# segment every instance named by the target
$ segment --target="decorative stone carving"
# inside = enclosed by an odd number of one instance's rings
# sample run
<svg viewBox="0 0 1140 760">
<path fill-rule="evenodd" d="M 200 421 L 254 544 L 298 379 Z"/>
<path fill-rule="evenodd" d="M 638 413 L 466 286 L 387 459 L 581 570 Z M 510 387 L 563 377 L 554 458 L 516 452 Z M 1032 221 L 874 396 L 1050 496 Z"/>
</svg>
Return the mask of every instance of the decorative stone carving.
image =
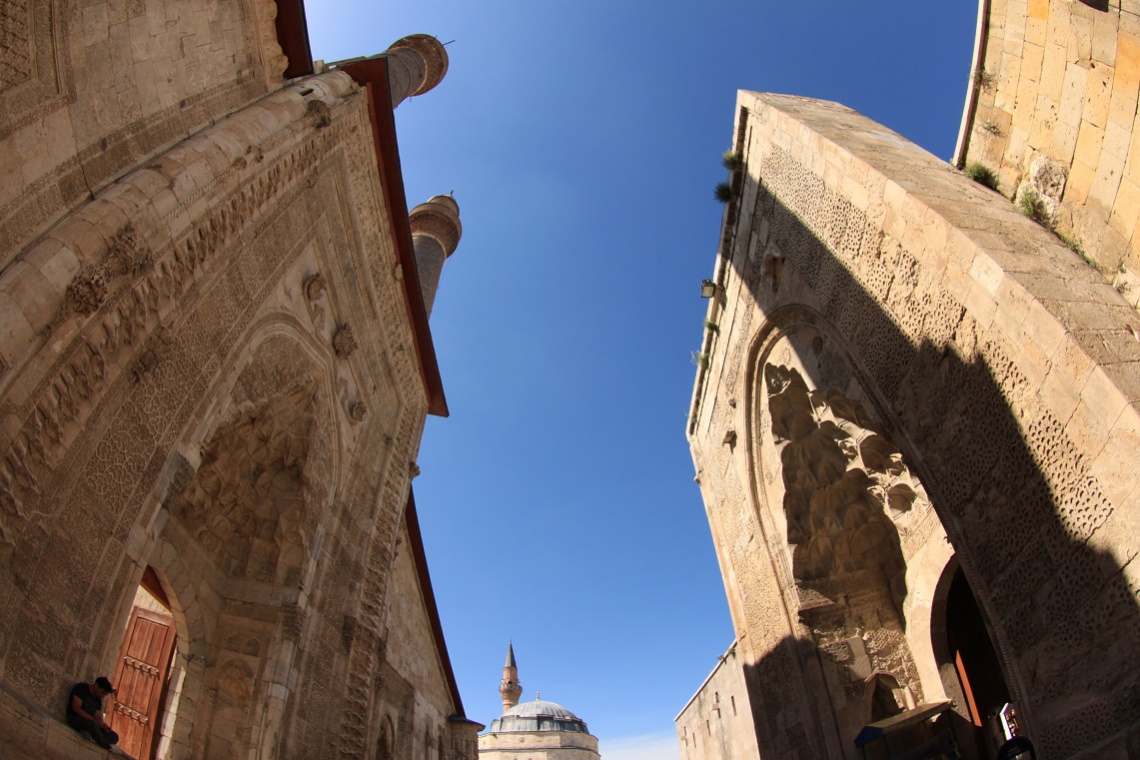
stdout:
<svg viewBox="0 0 1140 760">
<path fill-rule="evenodd" d="M 307 557 L 311 533 L 311 514 L 306 505 L 306 467 L 312 435 L 315 388 L 310 383 L 270 402 L 241 412 L 236 420 L 219 428 L 205 448 L 200 469 L 174 511 L 221 572 L 232 577 L 248 577 L 268 583 L 285 583 L 296 576 Z"/>
<path fill-rule="evenodd" d="M 331 123 L 331 114 L 329 106 L 322 100 L 314 99 L 307 102 L 306 109 L 306 113 L 313 121 L 314 127 L 319 130 L 328 127 Z"/>
<path fill-rule="evenodd" d="M 362 422 L 367 415 L 367 406 L 361 401 L 358 400 L 351 402 L 349 409 L 349 418 L 352 423 L 355 424 Z"/>
<path fill-rule="evenodd" d="M 346 360 L 357 348 L 357 344 L 352 330 L 350 326 L 346 324 L 342 324 L 338 328 L 332 339 L 333 347 L 338 357 Z"/>
<path fill-rule="evenodd" d="M 797 370 L 767 363 L 764 374 L 772 438 L 780 457 L 784 490 L 783 504 L 795 580 L 799 591 L 801 616 L 811 629 L 821 651 L 847 677 L 842 681 L 851 699 L 863 694 L 864 682 L 873 670 L 891 674 L 908 694 L 922 697 L 921 685 L 905 639 L 902 609 L 906 595 L 905 566 L 898 530 L 892 519 L 910 512 L 922 494 L 921 486 L 910 474 L 899 453 L 860 406 L 837 391 L 811 391 Z M 895 705 L 888 715 L 913 705 L 914 696 Z"/>
<path fill-rule="evenodd" d="M 320 302 L 326 288 L 326 283 L 321 273 L 317 272 L 304 279 L 303 288 L 307 307 L 315 329 L 318 333 L 324 329 L 325 319 L 325 310 Z"/>
<path fill-rule="evenodd" d="M 107 283 L 100 268 L 90 268 L 77 274 L 68 286 L 66 293 L 66 302 L 68 307 L 76 313 L 85 316 L 95 313 L 105 301 L 107 296 Z"/>
<path fill-rule="evenodd" d="M 304 290 L 307 301 L 313 302 L 319 299 L 324 292 L 326 287 L 323 275 L 319 271 L 305 278 L 304 283 Z"/>
<path fill-rule="evenodd" d="M 104 260 L 105 271 L 112 277 L 127 275 L 135 276 L 143 274 L 151 270 L 154 263 L 153 255 L 149 248 L 145 245 L 136 232 L 132 223 L 128 222 L 117 232 L 110 245 Z"/>
</svg>

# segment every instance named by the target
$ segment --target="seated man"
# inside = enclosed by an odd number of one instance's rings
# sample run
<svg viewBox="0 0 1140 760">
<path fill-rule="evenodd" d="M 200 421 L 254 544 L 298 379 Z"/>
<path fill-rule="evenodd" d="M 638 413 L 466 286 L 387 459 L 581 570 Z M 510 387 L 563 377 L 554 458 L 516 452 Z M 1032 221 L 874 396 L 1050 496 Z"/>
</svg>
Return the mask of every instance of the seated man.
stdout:
<svg viewBox="0 0 1140 760">
<path fill-rule="evenodd" d="M 109 750 L 120 739 L 105 721 L 102 699 L 116 691 L 106 677 L 100 675 L 93 684 L 79 683 L 74 686 L 70 693 L 67 706 L 67 723 L 77 731 L 89 733 L 94 741 L 101 747 Z"/>
</svg>

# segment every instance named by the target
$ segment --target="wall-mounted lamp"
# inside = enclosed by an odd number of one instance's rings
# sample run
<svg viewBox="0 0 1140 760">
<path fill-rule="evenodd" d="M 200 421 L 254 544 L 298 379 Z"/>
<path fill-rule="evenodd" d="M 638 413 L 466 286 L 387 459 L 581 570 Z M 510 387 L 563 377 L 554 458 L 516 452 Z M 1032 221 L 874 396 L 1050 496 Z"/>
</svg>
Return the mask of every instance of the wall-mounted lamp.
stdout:
<svg viewBox="0 0 1140 760">
<path fill-rule="evenodd" d="M 715 296 L 717 291 L 717 286 L 711 279 L 703 279 L 701 286 L 701 298 L 711 298 Z"/>
</svg>

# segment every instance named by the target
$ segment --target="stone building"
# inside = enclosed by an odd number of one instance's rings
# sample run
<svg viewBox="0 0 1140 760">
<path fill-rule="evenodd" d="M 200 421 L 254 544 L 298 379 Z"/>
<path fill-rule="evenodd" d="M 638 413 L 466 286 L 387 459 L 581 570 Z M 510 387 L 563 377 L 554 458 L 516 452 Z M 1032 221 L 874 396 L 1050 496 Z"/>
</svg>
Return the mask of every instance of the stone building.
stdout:
<svg viewBox="0 0 1140 760">
<path fill-rule="evenodd" d="M 447 54 L 435 38 L 413 34 L 378 55 L 314 73 L 300 4 L 269 0 L 59 3 L 31 0 L 3 4 L 4 45 L 0 74 L 0 756 L 94 758 L 103 754 L 61 722 L 70 684 L 107 673 L 121 686 L 110 720 L 137 755 L 165 758 L 474 758 L 478 725 L 465 719 L 434 604 L 411 488 L 425 416 L 448 414 L 427 320 L 443 260 L 454 250 L 461 232 L 456 202 L 440 196 L 407 212 L 392 108 L 435 87 L 447 69 Z"/>
<path fill-rule="evenodd" d="M 862 758 L 853 742 L 871 722 L 938 715 L 923 722 L 935 744 L 952 728 L 964 758 L 993 758 L 996 713 L 1010 703 L 1041 758 L 1138 758 L 1140 745 L 1140 326 L 1129 271 L 1136 266 L 1140 197 L 1131 189 L 1140 165 L 1137 89 L 1140 78 L 1140 6 L 1131 1 L 988 0 L 981 3 L 977 60 L 955 162 L 980 162 L 998 170 L 1001 197 L 883 127 L 835 103 L 751 92 L 738 95 L 731 181 L 687 432 L 734 622 L 736 644 L 676 720 L 684 760 L 749 756 L 749 729 L 763 758 Z M 1035 223 L 1013 205 L 1029 191 L 1044 207 Z M 726 715 L 726 693 L 738 711 Z"/>
<path fill-rule="evenodd" d="M 541 699 L 541 694 L 533 701 L 519 703 L 522 690 L 512 644 L 510 644 L 499 690 L 503 703 L 503 714 L 492 722 L 490 729 L 478 738 L 479 757 L 484 760 L 600 760 L 597 738 L 589 733 L 586 723 L 562 705 Z"/>
<path fill-rule="evenodd" d="M 751 713 L 748 709 L 747 686 L 735 643 L 719 658 L 717 664 L 705 681 L 678 715 L 675 722 L 680 743 L 681 760 L 698 760 L 702 758 L 754 758 L 759 757 L 755 730 Z"/>
<path fill-rule="evenodd" d="M 1134 306 L 1140 301 L 1140 233 L 1137 222 L 1140 205 L 1140 148 L 1137 97 L 1140 86 L 1140 3 L 1136 0 L 982 0 L 972 76 L 955 158 L 956 165 L 978 162 L 997 171 L 1003 194 L 1021 197 L 1028 191 L 1039 197 L 1045 217 L 1103 268 Z"/>
<path fill-rule="evenodd" d="M 1140 413 L 1140 316 L 1111 284 L 1047 229 L 1015 211 L 1009 201 L 883 127 L 835 103 L 743 91 L 738 95 L 732 199 L 727 206 L 687 432 L 736 630 L 736 662 L 746 693 L 732 695 L 752 723 L 762 758 L 858 758 L 854 740 L 866 724 L 912 710 L 945 711 L 934 727 L 953 727 L 965 757 L 992 757 L 991 724 L 995 711 L 1011 702 L 1041 758 L 1140 758 Z M 716 677 L 677 719 L 682 738 L 709 717 Z M 729 757 L 710 742 L 685 758 Z"/>
</svg>

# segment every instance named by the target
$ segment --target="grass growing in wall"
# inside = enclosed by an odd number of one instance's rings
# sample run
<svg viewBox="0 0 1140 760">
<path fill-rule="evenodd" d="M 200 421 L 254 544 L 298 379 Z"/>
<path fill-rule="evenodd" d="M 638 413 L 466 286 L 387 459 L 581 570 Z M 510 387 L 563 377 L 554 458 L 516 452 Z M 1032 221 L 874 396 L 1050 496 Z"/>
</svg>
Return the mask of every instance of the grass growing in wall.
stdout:
<svg viewBox="0 0 1140 760">
<path fill-rule="evenodd" d="M 1025 187 L 1017 199 L 1017 207 L 1020 212 L 1048 229 L 1053 230 L 1052 222 L 1046 204 L 1037 191 L 1029 187 Z"/>
<path fill-rule="evenodd" d="M 715 188 L 714 193 L 715 199 L 721 203 L 729 203 L 733 198 L 733 191 L 731 185 L 727 182 L 720 182 Z"/>
<path fill-rule="evenodd" d="M 704 324 L 705 328 L 713 332 L 714 333 L 719 334 L 719 327 L 718 323 L 710 319 L 705 319 Z"/>
<path fill-rule="evenodd" d="M 995 191 L 1000 192 L 997 174 L 990 168 L 978 162 L 975 162 L 968 165 L 964 171 L 966 176 L 976 182 Z"/>
<path fill-rule="evenodd" d="M 730 171 L 739 171 L 743 166 L 743 160 L 741 156 L 733 150 L 729 149 L 722 154 L 722 165 Z"/>
<path fill-rule="evenodd" d="M 1094 259 L 1086 252 L 1078 239 L 1068 235 L 1056 229 L 1051 230 L 1057 235 L 1058 239 L 1062 242 L 1074 252 L 1087 264 L 1103 274 L 1105 273 L 1098 262 Z"/>
<path fill-rule="evenodd" d="M 1025 187 L 1020 193 L 1016 202 L 1019 211 L 1050 231 L 1064 244 L 1081 258 L 1088 265 L 1099 272 L 1105 274 L 1099 263 L 1083 249 L 1082 243 L 1075 237 L 1067 234 L 1056 228 L 1044 200 L 1037 191 L 1030 187 Z"/>
</svg>

